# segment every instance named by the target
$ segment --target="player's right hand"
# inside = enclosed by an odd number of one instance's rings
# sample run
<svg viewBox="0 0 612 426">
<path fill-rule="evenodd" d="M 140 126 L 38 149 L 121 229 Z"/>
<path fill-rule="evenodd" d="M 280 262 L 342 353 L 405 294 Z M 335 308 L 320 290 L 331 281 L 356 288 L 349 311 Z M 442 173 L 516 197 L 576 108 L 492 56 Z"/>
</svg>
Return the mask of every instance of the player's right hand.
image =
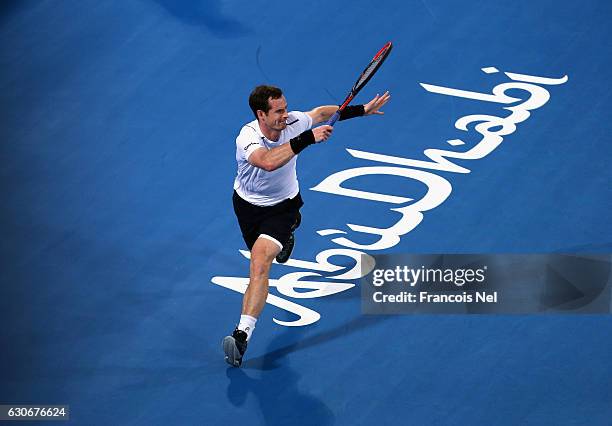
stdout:
<svg viewBox="0 0 612 426">
<path fill-rule="evenodd" d="M 312 129 L 313 135 L 314 133 L 315 142 L 318 143 L 322 141 L 325 141 L 330 137 L 333 130 L 333 127 L 328 125 L 323 125 Z"/>
</svg>

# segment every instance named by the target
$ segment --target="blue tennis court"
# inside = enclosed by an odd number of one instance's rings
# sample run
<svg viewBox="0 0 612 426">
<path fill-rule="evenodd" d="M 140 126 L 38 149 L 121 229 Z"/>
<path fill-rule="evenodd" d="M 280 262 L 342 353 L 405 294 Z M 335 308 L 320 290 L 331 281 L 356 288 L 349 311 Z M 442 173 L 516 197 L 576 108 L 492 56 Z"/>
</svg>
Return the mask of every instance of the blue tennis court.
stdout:
<svg viewBox="0 0 612 426">
<path fill-rule="evenodd" d="M 255 2 L 187 0 L 80 1 L 6 0 L 0 4 L 0 235 L 0 405 L 70 405 L 70 423 L 82 425 L 359 425 L 382 424 L 439 425 L 612 425 L 612 317 L 608 315 L 362 315 L 359 275 L 359 256 L 398 253 L 612 253 L 611 28 L 612 4 L 605 1 L 457 2 L 449 1 Z M 389 39 L 395 44 L 391 55 L 355 101 L 365 102 L 388 89 L 393 97 L 383 115 L 338 123 L 330 140 L 300 153 L 298 175 L 305 206 L 291 261 L 272 266 L 270 295 L 240 370 L 225 364 L 220 340 L 235 326 L 248 278 L 249 259 L 232 208 L 232 186 L 236 171 L 235 139 L 241 126 L 253 119 L 246 99 L 256 84 L 281 86 L 292 110 L 307 111 L 318 105 L 340 104 L 366 62 Z M 452 157 L 452 165 L 432 160 L 441 151 L 464 153 L 477 145 L 483 148 Z M 488 123 L 489 140 L 475 128 Z"/>
</svg>

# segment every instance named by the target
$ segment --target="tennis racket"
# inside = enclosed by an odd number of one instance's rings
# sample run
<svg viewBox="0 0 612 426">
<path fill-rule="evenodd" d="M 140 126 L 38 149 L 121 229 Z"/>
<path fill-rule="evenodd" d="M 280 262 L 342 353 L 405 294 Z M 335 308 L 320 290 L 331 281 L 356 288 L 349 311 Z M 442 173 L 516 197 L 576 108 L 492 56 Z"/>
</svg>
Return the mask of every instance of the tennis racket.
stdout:
<svg viewBox="0 0 612 426">
<path fill-rule="evenodd" d="M 333 126 L 340 116 L 340 114 L 344 109 L 359 92 L 369 81 L 380 67 L 388 56 L 392 48 L 392 42 L 387 42 L 376 54 L 366 68 L 362 72 L 343 103 L 330 119 L 325 124 Z"/>
</svg>

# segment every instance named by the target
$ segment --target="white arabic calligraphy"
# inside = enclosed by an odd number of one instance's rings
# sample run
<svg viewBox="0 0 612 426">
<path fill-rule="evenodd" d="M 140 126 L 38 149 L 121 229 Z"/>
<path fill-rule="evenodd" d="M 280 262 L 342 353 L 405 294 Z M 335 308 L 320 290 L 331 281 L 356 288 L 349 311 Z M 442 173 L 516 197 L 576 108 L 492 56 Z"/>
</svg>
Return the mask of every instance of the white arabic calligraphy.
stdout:
<svg viewBox="0 0 612 426">
<path fill-rule="evenodd" d="M 550 93 L 541 85 L 559 85 L 568 82 L 568 75 L 558 78 L 552 78 L 505 72 L 510 81 L 495 86 L 489 94 L 422 83 L 419 84 L 429 92 L 443 95 L 507 105 L 504 109 L 511 113 L 504 117 L 483 114 L 467 115 L 456 120 L 454 128 L 470 133 L 470 127 L 483 138 L 467 151 L 455 151 L 444 149 L 426 149 L 423 153 L 430 161 L 407 158 L 351 149 L 347 149 L 350 155 L 356 158 L 387 164 L 347 169 L 331 174 L 311 190 L 320 192 L 404 206 L 389 209 L 402 215 L 392 227 L 385 228 L 347 223 L 349 231 L 377 236 L 378 240 L 370 244 L 361 244 L 352 240 L 347 231 L 336 229 L 324 229 L 316 231 L 320 236 L 343 235 L 330 240 L 343 248 L 325 250 L 315 255 L 316 262 L 293 259 L 284 264 L 289 267 L 329 273 L 340 271 L 347 268 L 329 261 L 332 256 L 343 256 L 354 260 L 354 266 L 345 273 L 324 277 L 333 280 L 355 280 L 367 275 L 375 266 L 373 258 L 364 252 L 388 249 L 400 243 L 401 237 L 415 229 L 425 217 L 423 213 L 441 205 L 452 193 L 452 185 L 448 180 L 432 172 L 470 173 L 469 169 L 455 163 L 450 160 L 477 160 L 486 157 L 502 143 L 505 137 L 515 132 L 518 124 L 528 119 L 532 111 L 545 105 L 550 100 Z M 316 281 L 302 280 L 307 277 L 322 278 L 322 274 L 315 272 L 291 272 L 277 279 L 270 279 L 270 287 L 274 287 L 284 296 L 299 299 L 329 296 L 355 287 L 353 283 L 342 281 Z M 415 202 L 412 198 L 348 188 L 341 185 L 354 178 L 369 175 L 390 175 L 419 181 L 427 187 L 427 191 L 423 197 Z M 296 321 L 282 321 L 274 319 L 276 323 L 286 326 L 302 326 L 314 323 L 320 319 L 320 313 L 275 295 L 269 294 L 266 302 L 299 316 Z M 214 284 L 242 293 L 246 291 L 250 279 L 246 278 L 214 276 L 212 280 Z M 508 91 L 517 89 L 530 94 L 526 99 L 509 96 Z M 446 141 L 452 146 L 461 146 L 466 143 L 459 138 Z M 486 67 L 481 70 L 488 74 L 499 73 L 495 67 Z M 250 258 L 249 252 L 241 251 L 244 257 Z"/>
<path fill-rule="evenodd" d="M 348 149 L 349 154 L 357 158 L 373 161 L 417 168 L 457 173 L 470 173 L 470 170 L 454 163 L 448 159 L 473 160 L 482 159 L 495 150 L 502 142 L 506 136 L 516 131 L 516 125 L 529 118 L 531 110 L 539 108 L 548 102 L 551 94 L 545 89 L 532 83 L 549 84 L 561 84 L 569 80 L 567 76 L 556 79 L 510 73 L 504 73 L 515 81 L 500 84 L 493 88 L 493 94 L 486 94 L 420 83 L 426 90 L 435 93 L 483 101 L 510 104 L 522 100 L 506 95 L 507 90 L 518 89 L 528 92 L 530 96 L 519 105 L 504 107 L 512 113 L 505 117 L 478 114 L 461 117 L 455 123 L 456 129 L 468 132 L 470 124 L 475 124 L 474 130 L 483 137 L 475 146 L 464 152 L 436 149 L 426 149 L 423 154 L 432 161 L 418 160 Z M 347 227 L 353 231 L 372 234 L 381 237 L 374 243 L 366 245 L 359 244 L 346 237 L 334 238 L 332 242 L 345 247 L 364 250 L 381 250 L 393 247 L 400 242 L 400 237 L 412 231 L 423 219 L 423 212 L 437 207 L 447 199 L 452 190 L 452 185 L 444 178 L 435 174 L 411 168 L 395 167 L 361 167 L 341 171 L 333 174 L 311 189 L 317 191 L 339 195 L 397 204 L 413 201 L 408 198 L 344 188 L 340 185 L 352 178 L 368 174 L 391 174 L 419 180 L 429 188 L 423 199 L 404 207 L 390 209 L 402 214 L 401 219 L 392 227 L 384 229 L 347 223 Z M 339 229 L 325 229 L 317 231 L 320 235 L 347 234 Z M 454 139 L 448 142 L 455 146 L 464 144 L 462 140 Z M 497 72 L 496 68 L 482 68 L 487 73 Z"/>
</svg>

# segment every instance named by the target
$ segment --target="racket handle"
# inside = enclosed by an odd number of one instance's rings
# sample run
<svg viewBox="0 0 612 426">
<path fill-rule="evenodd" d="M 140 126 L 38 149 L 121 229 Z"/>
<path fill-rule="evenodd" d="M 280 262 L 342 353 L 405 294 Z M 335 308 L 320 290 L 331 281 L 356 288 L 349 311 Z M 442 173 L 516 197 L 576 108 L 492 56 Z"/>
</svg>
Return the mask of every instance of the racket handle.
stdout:
<svg viewBox="0 0 612 426">
<path fill-rule="evenodd" d="M 337 122 L 340 117 L 340 113 L 338 109 L 337 113 L 336 111 L 325 124 L 332 126 Z"/>
</svg>

